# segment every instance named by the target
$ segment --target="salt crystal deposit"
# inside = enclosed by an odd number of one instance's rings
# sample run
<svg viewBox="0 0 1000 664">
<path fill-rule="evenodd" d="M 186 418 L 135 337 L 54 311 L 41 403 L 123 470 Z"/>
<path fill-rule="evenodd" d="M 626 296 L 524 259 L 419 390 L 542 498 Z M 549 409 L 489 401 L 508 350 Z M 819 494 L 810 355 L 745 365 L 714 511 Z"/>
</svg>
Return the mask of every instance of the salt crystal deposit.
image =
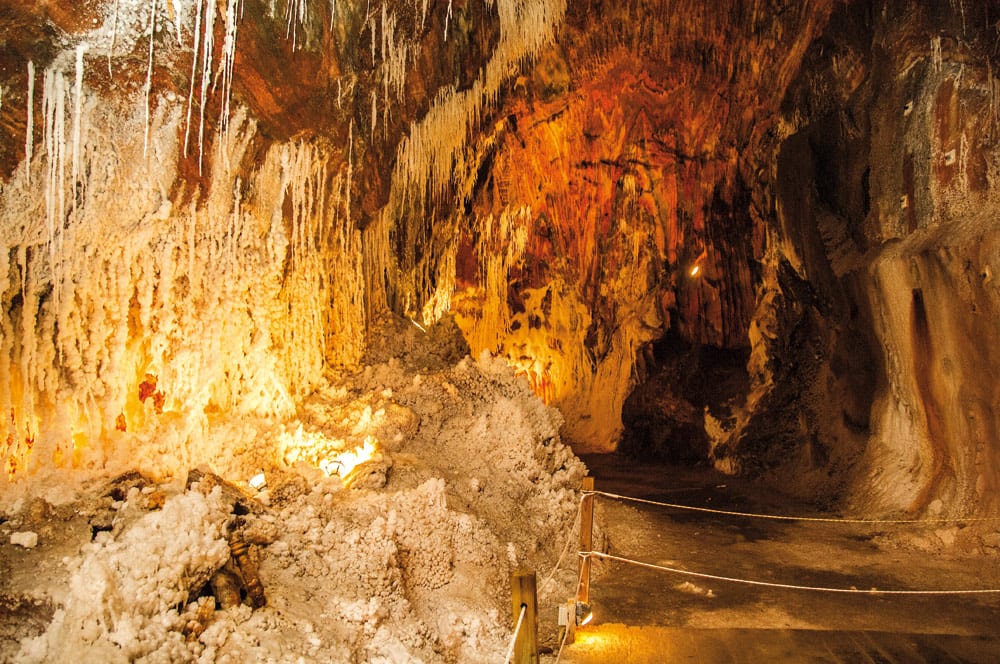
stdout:
<svg viewBox="0 0 1000 664">
<path fill-rule="evenodd" d="M 108 482 L 96 480 L 55 510 L 77 526 L 58 554 L 43 544 L 17 566 L 53 564 L 60 570 L 50 577 L 16 575 L 13 589 L 51 602 L 51 621 L 42 633 L 0 643 L 4 657 L 23 662 L 52 662 L 81 657 L 104 661 L 184 661 L 479 662 L 500 660 L 510 635 L 509 576 L 516 567 L 527 566 L 547 574 L 570 536 L 585 468 L 559 439 L 560 414 L 539 401 L 505 363 L 489 357 L 461 357 L 436 328 L 430 337 L 404 321 L 386 330 L 386 350 L 400 354 L 329 378 L 327 384 L 304 402 L 297 417 L 272 428 L 229 427 L 227 435 L 250 434 L 253 439 L 229 442 L 245 452 L 211 463 L 241 488 L 252 511 L 236 518 L 221 486 L 185 485 L 183 477 L 146 481 L 137 476 L 102 500 Z M 243 519 L 267 597 L 267 607 L 253 610 L 245 604 L 218 611 L 207 581 L 231 558 L 225 528 L 234 518 Z M 290 449 L 315 444 L 324 455 L 364 446 L 365 441 L 377 441 L 382 467 L 356 466 L 355 474 L 381 473 L 382 482 L 324 472 L 313 456 L 284 464 Z M 545 593 L 569 593 L 576 569 L 566 565 Z M 12 522 L 31 519 L 23 500 L 6 514 Z M 263 465 L 268 489 L 259 493 L 248 484 Z M 106 528 L 96 515 L 101 508 L 113 512 Z M 25 533 L 15 533 L 10 542 L 26 547 Z M 110 477 L 129 468 L 107 468 Z"/>
</svg>

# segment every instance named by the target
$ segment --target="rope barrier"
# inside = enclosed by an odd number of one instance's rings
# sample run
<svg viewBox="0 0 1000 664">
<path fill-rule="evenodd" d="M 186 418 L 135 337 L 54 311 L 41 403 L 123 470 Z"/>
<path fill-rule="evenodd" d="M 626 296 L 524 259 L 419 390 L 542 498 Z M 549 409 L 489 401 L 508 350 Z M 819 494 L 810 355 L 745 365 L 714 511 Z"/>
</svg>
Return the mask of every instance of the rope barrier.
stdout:
<svg viewBox="0 0 1000 664">
<path fill-rule="evenodd" d="M 522 605 L 520 614 L 511 639 L 504 662 L 504 664 L 510 664 L 511 660 L 516 644 L 518 635 L 525 616 L 527 607 Z"/>
<path fill-rule="evenodd" d="M 708 574 L 648 563 L 600 552 L 591 551 L 577 553 L 584 557 L 589 556 L 616 561 L 656 570 L 710 580 L 773 588 L 848 594 L 889 595 L 959 595 L 1000 594 L 1000 589 L 921 590 L 885 590 L 873 589 L 865 590 L 854 588 L 837 588 L 817 586 L 807 586 L 759 581 Z"/>
<path fill-rule="evenodd" d="M 554 567 L 539 586 L 539 592 L 543 591 L 547 585 L 552 581 L 556 572 L 557 572 L 570 549 L 570 546 L 573 540 L 573 534 L 579 521 L 583 497 L 581 495 L 580 503 L 575 513 L 573 522 L 569 530 L 569 534 L 565 546 Z"/>
<path fill-rule="evenodd" d="M 563 637 L 558 650 L 555 661 L 555 664 L 559 664 L 563 650 L 567 640 L 569 632 L 569 626 L 567 625 L 563 633 Z M 567 619 L 572 619 L 571 617 Z"/>
<path fill-rule="evenodd" d="M 689 511 L 750 518 L 791 521 L 868 524 L 903 524 L 969 522 L 998 521 L 1000 517 L 967 517 L 932 519 L 865 519 L 797 516 L 773 515 L 725 510 L 661 502 L 621 495 L 603 491 L 584 492 L 615 499 Z"/>
<path fill-rule="evenodd" d="M 555 664 L 559 664 L 563 650 L 569 634 L 570 629 L 568 623 L 564 631 L 563 638 L 556 656 Z M 583 570 L 582 566 L 577 576 L 577 586 L 579 586 Z M 567 615 L 567 622 L 575 620 L 575 615 Z M 581 501 L 581 508 L 582 506 L 582 499 Z M 572 538 L 572 531 L 570 535 Z M 578 516 L 580 511 L 578 510 Z M 576 521 L 574 521 L 575 526 Z"/>
</svg>

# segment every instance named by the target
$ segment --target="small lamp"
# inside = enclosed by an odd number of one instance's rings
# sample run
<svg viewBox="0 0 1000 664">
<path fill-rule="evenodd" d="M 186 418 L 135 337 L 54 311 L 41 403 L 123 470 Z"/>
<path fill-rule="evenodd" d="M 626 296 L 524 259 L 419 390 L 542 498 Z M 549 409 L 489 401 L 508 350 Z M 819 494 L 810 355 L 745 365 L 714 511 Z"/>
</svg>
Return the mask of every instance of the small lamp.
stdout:
<svg viewBox="0 0 1000 664">
<path fill-rule="evenodd" d="M 576 615 L 576 625 L 581 627 L 586 625 L 593 620 L 593 613 L 589 603 L 577 602 L 575 611 Z"/>
</svg>

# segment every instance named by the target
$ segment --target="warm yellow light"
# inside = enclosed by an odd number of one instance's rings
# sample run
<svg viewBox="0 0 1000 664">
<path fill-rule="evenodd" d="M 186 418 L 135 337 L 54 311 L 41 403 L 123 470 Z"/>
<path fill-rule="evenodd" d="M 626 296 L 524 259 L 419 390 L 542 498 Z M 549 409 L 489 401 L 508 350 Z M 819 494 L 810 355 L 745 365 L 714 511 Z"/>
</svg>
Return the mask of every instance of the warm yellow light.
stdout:
<svg viewBox="0 0 1000 664">
<path fill-rule="evenodd" d="M 577 602 L 576 607 L 576 613 L 577 625 L 581 627 L 590 623 L 593 618 L 593 613 L 589 603 Z"/>
<path fill-rule="evenodd" d="M 700 265 L 695 264 L 692 268 L 691 268 L 689 273 L 691 277 L 697 277 L 701 270 Z"/>
<path fill-rule="evenodd" d="M 301 426 L 294 434 L 282 434 L 283 458 L 286 464 L 293 465 L 298 462 L 304 462 L 320 469 L 328 477 L 336 475 L 343 479 L 347 478 L 354 469 L 376 457 L 380 453 L 378 442 L 373 436 L 367 436 L 361 445 L 350 449 L 344 449 L 348 442 L 339 438 L 328 438 L 320 432 L 305 432 Z"/>
<path fill-rule="evenodd" d="M 346 479 L 357 466 L 373 459 L 377 451 L 376 443 L 374 438 L 368 437 L 361 447 L 345 451 L 332 457 L 321 460 L 319 464 L 320 469 L 328 476 L 335 474 L 342 478 Z"/>
</svg>

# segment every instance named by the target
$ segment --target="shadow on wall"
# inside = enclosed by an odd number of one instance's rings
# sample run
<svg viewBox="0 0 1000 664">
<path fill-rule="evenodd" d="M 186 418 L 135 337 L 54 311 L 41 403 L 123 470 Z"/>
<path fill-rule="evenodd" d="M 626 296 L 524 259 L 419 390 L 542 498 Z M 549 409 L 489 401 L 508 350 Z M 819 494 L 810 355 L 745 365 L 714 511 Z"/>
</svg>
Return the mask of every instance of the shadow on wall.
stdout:
<svg viewBox="0 0 1000 664">
<path fill-rule="evenodd" d="M 619 449 L 625 455 L 692 465 L 708 463 L 709 439 L 705 429 L 705 411 L 722 422 L 732 420 L 735 410 L 744 404 L 750 385 L 746 367 L 749 353 L 748 348 L 734 350 L 691 344 L 671 331 L 664 338 L 648 346 L 639 363 L 640 381 L 624 404 L 622 418 L 625 427 Z"/>
</svg>

